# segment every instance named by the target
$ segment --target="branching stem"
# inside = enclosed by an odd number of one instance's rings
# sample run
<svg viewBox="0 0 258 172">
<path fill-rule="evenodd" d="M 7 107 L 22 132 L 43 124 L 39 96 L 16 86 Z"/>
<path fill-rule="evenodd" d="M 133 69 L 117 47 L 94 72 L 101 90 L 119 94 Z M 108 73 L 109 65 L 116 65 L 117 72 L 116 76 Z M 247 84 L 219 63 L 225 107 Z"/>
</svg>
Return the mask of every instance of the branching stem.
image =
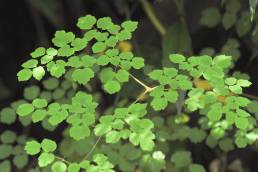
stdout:
<svg viewBox="0 0 258 172">
<path fill-rule="evenodd" d="M 138 83 L 143 86 L 146 90 L 150 90 L 152 88 L 148 86 L 141 81 L 137 78 L 131 74 L 129 75 Z"/>
</svg>

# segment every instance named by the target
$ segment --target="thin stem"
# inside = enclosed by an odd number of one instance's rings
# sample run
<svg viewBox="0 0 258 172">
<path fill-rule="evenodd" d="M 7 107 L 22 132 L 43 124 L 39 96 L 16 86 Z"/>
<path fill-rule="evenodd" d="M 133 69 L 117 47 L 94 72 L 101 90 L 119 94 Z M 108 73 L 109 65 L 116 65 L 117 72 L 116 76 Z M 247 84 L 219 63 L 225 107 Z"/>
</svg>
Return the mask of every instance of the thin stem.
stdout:
<svg viewBox="0 0 258 172">
<path fill-rule="evenodd" d="M 258 100 L 258 97 L 250 94 L 244 93 L 241 94 L 246 97 L 251 99 Z"/>
<path fill-rule="evenodd" d="M 220 172 L 226 172 L 227 168 L 227 153 L 223 153 L 221 157 L 221 161 L 222 165 L 221 163 L 221 168 Z"/>
<path fill-rule="evenodd" d="M 55 158 L 68 164 L 71 164 L 71 162 L 66 160 L 63 158 L 56 155 L 55 154 Z"/>
<path fill-rule="evenodd" d="M 100 141 L 101 139 L 101 135 L 100 138 L 99 136 L 97 140 L 91 149 L 86 155 L 83 159 L 84 160 L 86 160 L 95 149 L 97 145 Z"/>
<path fill-rule="evenodd" d="M 147 90 L 148 90 L 152 88 L 148 86 L 138 79 L 131 74 L 130 75 L 135 81 L 141 85 Z"/>
<path fill-rule="evenodd" d="M 132 104 L 135 104 L 136 103 L 144 97 L 148 92 L 148 90 L 144 90 L 146 91 L 142 92 Z"/>
<path fill-rule="evenodd" d="M 165 27 L 163 25 L 157 17 L 154 12 L 152 7 L 148 1 L 149 0 L 140 0 L 141 3 L 143 8 L 150 20 L 157 30 L 162 36 L 165 35 L 166 31 Z"/>
</svg>

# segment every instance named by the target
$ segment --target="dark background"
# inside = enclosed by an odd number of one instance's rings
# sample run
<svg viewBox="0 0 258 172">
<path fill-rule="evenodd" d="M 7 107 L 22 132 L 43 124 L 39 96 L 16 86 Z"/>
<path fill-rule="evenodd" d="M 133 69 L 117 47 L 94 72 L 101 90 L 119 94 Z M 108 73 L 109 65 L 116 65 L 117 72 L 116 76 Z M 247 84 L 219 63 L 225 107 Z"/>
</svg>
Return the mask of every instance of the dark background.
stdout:
<svg viewBox="0 0 258 172">
<path fill-rule="evenodd" d="M 138 0 L 46 0 L 44 4 L 38 0 L 2 0 L 0 6 L 0 101 L 0 107 L 2 108 L 9 105 L 9 103 L 22 97 L 24 86 L 28 85 L 36 81 L 32 81 L 25 83 L 18 83 L 16 74 L 20 67 L 21 63 L 30 58 L 29 53 L 39 46 L 51 46 L 50 41 L 56 30 L 60 29 L 74 32 L 79 35 L 80 33 L 76 26 L 77 18 L 86 14 L 91 14 L 97 17 L 110 16 L 115 22 L 120 23 L 126 19 L 131 19 L 139 21 L 139 27 L 134 37 L 134 43 L 139 45 L 146 44 L 150 49 L 158 51 L 156 53 L 146 57 L 146 53 L 140 48 L 135 48 L 136 53 L 141 54 L 145 59 L 147 63 L 155 64 L 160 67 L 161 61 L 161 37 L 150 22 L 140 4 Z M 185 17 L 192 40 L 193 54 L 197 54 L 205 47 L 212 47 L 216 50 L 219 50 L 229 37 L 237 38 L 241 43 L 240 46 L 241 56 L 233 70 L 238 70 L 249 74 L 253 83 L 252 87 L 245 92 L 258 96 L 257 84 L 258 80 L 258 60 L 254 59 L 250 64 L 249 60 L 252 52 L 248 42 L 245 38 L 240 38 L 233 29 L 226 32 L 220 26 L 213 29 L 201 27 L 198 23 L 202 9 L 211 5 L 220 5 L 220 1 L 198 0 L 188 0 L 185 5 L 186 13 Z M 179 16 L 176 11 L 174 4 L 169 1 L 156 0 L 151 3 L 158 16 L 166 27 L 174 23 L 179 21 Z M 229 161 L 240 157 L 243 161 L 245 166 L 249 166 L 254 172 L 258 171 L 258 157 L 257 152 L 250 149 L 234 151 L 229 157 Z M 199 146 L 192 146 L 194 158 L 198 161 L 208 165 L 215 154 L 211 154 L 212 150 L 203 149 Z"/>
</svg>

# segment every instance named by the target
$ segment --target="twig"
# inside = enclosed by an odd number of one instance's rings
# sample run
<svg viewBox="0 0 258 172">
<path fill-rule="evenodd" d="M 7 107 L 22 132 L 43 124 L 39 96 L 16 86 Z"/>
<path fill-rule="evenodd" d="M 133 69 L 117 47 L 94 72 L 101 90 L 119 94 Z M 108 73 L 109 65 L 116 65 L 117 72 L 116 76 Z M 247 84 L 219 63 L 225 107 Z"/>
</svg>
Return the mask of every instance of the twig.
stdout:
<svg viewBox="0 0 258 172">
<path fill-rule="evenodd" d="M 258 100 L 258 97 L 250 94 L 244 93 L 241 94 L 246 97 L 251 99 Z"/>
<path fill-rule="evenodd" d="M 95 149 L 97 145 L 101 139 L 101 135 L 100 138 L 99 136 L 97 140 L 91 149 L 86 155 L 83 159 L 84 160 L 86 160 L 89 156 Z"/>
<path fill-rule="evenodd" d="M 157 17 L 154 12 L 152 7 L 148 1 L 149 0 L 140 0 L 141 3 L 143 8 L 150 20 L 157 30 L 162 36 L 165 35 L 166 31 L 165 27 L 163 25 Z"/>
<path fill-rule="evenodd" d="M 56 155 L 55 154 L 55 158 L 68 164 L 71 164 L 71 162 L 66 160 L 63 158 Z"/>
<path fill-rule="evenodd" d="M 131 74 L 129 75 L 138 83 L 143 86 L 146 90 L 150 90 L 152 88 L 148 86 L 138 79 Z"/>
</svg>

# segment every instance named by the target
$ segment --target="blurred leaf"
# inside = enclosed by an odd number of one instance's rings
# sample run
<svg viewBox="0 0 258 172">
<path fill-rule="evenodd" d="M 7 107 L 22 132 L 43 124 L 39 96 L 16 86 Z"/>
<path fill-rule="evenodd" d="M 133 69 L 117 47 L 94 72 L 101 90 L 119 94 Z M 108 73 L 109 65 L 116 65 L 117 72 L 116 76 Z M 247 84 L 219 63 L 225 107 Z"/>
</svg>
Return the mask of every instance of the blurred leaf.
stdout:
<svg viewBox="0 0 258 172">
<path fill-rule="evenodd" d="M 244 11 L 241 15 L 240 19 L 237 21 L 236 25 L 236 29 L 237 33 L 239 36 L 240 37 L 241 37 L 248 33 L 250 30 L 252 26 L 251 22 L 249 16 L 250 18 L 250 13 L 248 11 Z"/>
<path fill-rule="evenodd" d="M 2 100 L 8 98 L 10 96 L 12 96 L 10 95 L 14 93 L 12 92 L 11 91 L 7 86 L 6 86 L 4 82 L 0 79 L 0 100 Z"/>
<path fill-rule="evenodd" d="M 218 9 L 219 8 L 213 7 L 209 7 L 202 11 L 202 16 L 200 20 L 201 25 L 202 25 L 206 26 L 210 28 L 214 27 L 218 25 L 221 19 L 221 15 Z"/>
<path fill-rule="evenodd" d="M 192 50 L 191 38 L 189 33 L 185 27 L 184 26 L 184 25 L 178 23 L 173 25 L 168 28 L 166 33 L 163 37 L 162 40 L 163 58 L 164 58 L 163 63 L 164 66 L 167 66 L 169 60 L 168 59 L 169 54 L 176 53 L 189 54 Z"/>
<path fill-rule="evenodd" d="M 225 29 L 228 30 L 229 29 L 235 24 L 237 17 L 235 14 L 231 13 L 226 13 L 223 15 L 222 22 L 222 23 Z"/>
<path fill-rule="evenodd" d="M 63 17 L 61 12 L 60 12 L 62 7 L 61 2 L 58 0 L 55 1 L 51 0 L 28 0 L 28 1 L 33 8 L 35 8 L 47 18 L 51 23 L 57 27 L 58 26 L 62 26 L 63 24 Z"/>
<path fill-rule="evenodd" d="M 250 11 L 251 15 L 251 21 L 253 21 L 253 19 L 256 9 L 258 1 L 258 0 L 249 0 Z"/>
</svg>

